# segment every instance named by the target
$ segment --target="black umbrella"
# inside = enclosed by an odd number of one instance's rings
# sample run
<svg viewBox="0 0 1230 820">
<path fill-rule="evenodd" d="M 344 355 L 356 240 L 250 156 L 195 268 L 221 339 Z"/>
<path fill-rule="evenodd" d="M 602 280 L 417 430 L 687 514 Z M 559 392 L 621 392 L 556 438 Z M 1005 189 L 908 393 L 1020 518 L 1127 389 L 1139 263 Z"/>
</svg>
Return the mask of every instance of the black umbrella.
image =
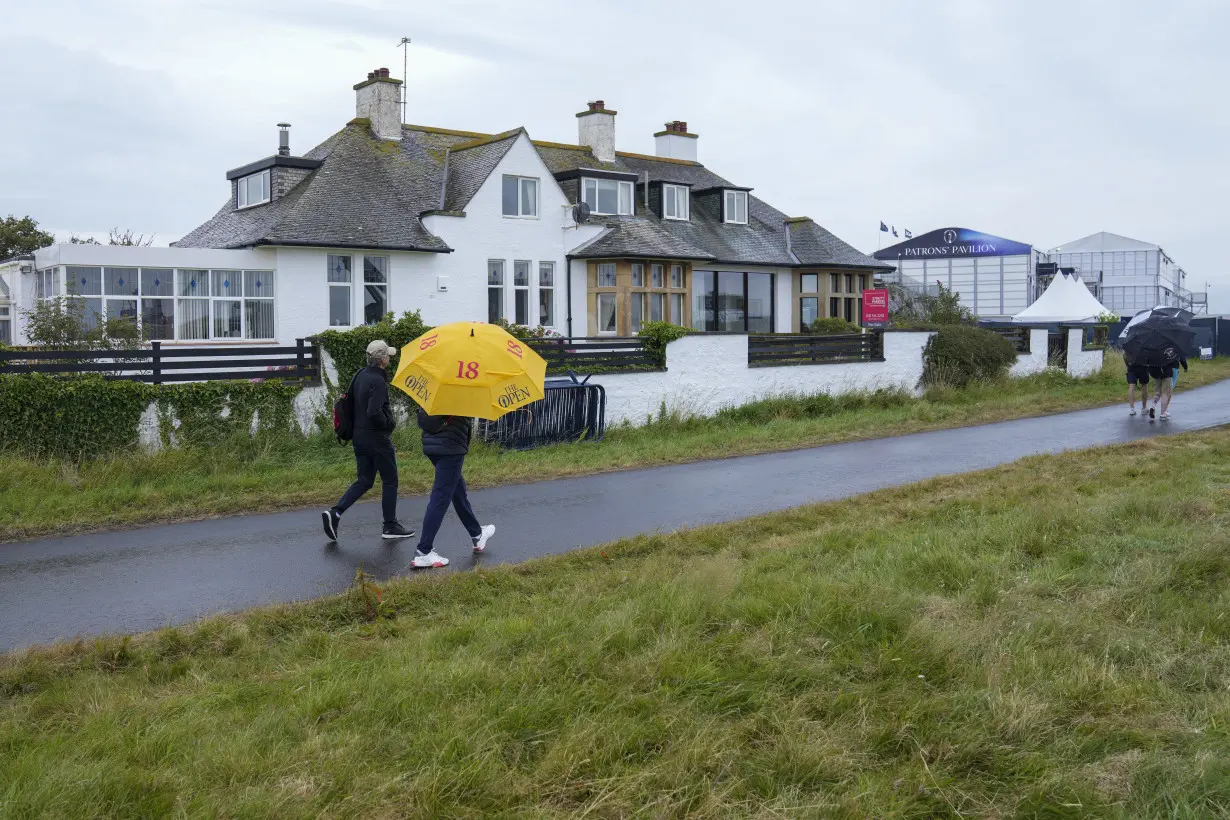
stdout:
<svg viewBox="0 0 1230 820">
<path fill-rule="evenodd" d="M 1120 338 L 1125 356 L 1133 363 L 1148 366 L 1162 366 L 1174 363 L 1194 344 L 1195 334 L 1189 324 L 1191 313 L 1182 308 L 1154 308 L 1144 316 L 1139 315 L 1133 319 Z"/>
<path fill-rule="evenodd" d="M 1194 318 L 1195 314 L 1183 308 L 1171 306 L 1157 306 L 1137 313 L 1128 323 L 1121 332 L 1119 336 L 1119 343 L 1125 342 L 1130 336 L 1134 329 L 1147 319 L 1154 317 L 1168 317 L 1188 324 Z"/>
</svg>

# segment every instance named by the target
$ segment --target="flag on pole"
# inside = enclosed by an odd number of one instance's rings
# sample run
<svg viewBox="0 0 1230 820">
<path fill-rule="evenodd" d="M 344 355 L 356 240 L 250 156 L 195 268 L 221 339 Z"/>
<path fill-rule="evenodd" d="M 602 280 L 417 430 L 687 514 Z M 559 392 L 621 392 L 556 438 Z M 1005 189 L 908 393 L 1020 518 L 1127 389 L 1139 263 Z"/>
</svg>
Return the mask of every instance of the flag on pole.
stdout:
<svg viewBox="0 0 1230 820">
<path fill-rule="evenodd" d="M 894 237 L 898 237 L 898 233 L 894 225 L 891 232 Z"/>
<path fill-rule="evenodd" d="M 911 239 L 912 237 L 912 233 L 909 229 L 905 229 L 904 231 L 904 235 L 906 239 Z"/>
<path fill-rule="evenodd" d="M 883 232 L 888 232 L 888 227 L 885 223 L 881 221 L 880 224 L 880 231 Z"/>
</svg>

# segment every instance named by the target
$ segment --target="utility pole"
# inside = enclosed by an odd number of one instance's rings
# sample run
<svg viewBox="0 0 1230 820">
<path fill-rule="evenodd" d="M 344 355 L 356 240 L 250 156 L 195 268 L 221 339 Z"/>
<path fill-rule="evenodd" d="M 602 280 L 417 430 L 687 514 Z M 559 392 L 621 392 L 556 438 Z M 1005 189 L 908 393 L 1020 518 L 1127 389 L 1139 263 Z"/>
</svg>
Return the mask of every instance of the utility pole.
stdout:
<svg viewBox="0 0 1230 820">
<path fill-rule="evenodd" d="M 402 119 L 402 123 L 406 123 L 407 98 L 408 76 L 408 46 L 411 42 L 411 38 L 407 37 L 403 37 L 399 43 L 398 46 L 403 48 L 403 71 L 402 102 L 403 112 Z"/>
</svg>

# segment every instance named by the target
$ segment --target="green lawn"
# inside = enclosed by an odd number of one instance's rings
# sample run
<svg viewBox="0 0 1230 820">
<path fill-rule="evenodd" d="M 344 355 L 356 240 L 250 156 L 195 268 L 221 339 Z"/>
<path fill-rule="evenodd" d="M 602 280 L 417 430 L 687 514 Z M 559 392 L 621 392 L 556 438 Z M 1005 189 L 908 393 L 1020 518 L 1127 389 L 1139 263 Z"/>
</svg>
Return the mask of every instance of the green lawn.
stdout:
<svg viewBox="0 0 1230 820">
<path fill-rule="evenodd" d="M 767 402 L 744 412 L 710 420 L 670 420 L 647 427 L 612 429 L 604 441 L 511 454 L 478 446 L 467 461 L 467 482 L 477 487 L 803 447 L 1025 417 L 1125 401 L 1126 388 L 1120 367 L 1109 367 L 1100 378 L 1078 381 L 1057 373 L 958 390 L 933 391 L 926 399 L 915 400 L 899 395 L 851 398 L 823 403 Z M 246 439 L 205 449 L 173 451 L 152 455 L 136 452 L 80 465 L 42 462 L 0 454 L 0 541 L 60 533 L 333 503 L 354 477 L 353 452 L 323 435 L 307 442 L 256 445 Z M 397 433 L 402 494 L 418 495 L 431 488 L 431 466 L 419 455 L 416 429 L 403 429 Z M 1184 389 L 1230 377 L 1230 358 L 1195 363 L 1179 382 Z"/>
<path fill-rule="evenodd" d="M 0 816 L 5 817 L 656 817 L 1029 817 L 1206 818 L 1230 814 L 1230 429 L 1057 456 L 725 525 L 635 539 L 517 566 L 391 582 L 371 614 L 359 593 L 210 620 L 196 626 L 0 658 Z"/>
</svg>

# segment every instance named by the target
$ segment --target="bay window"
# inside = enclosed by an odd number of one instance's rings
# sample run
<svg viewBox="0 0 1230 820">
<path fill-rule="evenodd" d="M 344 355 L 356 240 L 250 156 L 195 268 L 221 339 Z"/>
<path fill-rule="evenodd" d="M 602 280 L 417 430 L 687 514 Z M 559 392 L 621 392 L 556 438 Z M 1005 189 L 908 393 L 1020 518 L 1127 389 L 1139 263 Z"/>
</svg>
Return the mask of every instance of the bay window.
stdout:
<svg viewBox="0 0 1230 820">
<path fill-rule="evenodd" d="M 680 185 L 663 184 L 663 215 L 665 219 L 680 220 L 688 221 L 689 217 L 688 187 Z"/>
<path fill-rule="evenodd" d="M 634 183 L 630 181 L 591 178 L 587 177 L 583 179 L 583 200 L 595 215 L 633 215 Z"/>
<path fill-rule="evenodd" d="M 746 191 L 726 190 L 724 194 L 724 222 L 735 224 L 748 224 L 748 195 Z"/>
</svg>

